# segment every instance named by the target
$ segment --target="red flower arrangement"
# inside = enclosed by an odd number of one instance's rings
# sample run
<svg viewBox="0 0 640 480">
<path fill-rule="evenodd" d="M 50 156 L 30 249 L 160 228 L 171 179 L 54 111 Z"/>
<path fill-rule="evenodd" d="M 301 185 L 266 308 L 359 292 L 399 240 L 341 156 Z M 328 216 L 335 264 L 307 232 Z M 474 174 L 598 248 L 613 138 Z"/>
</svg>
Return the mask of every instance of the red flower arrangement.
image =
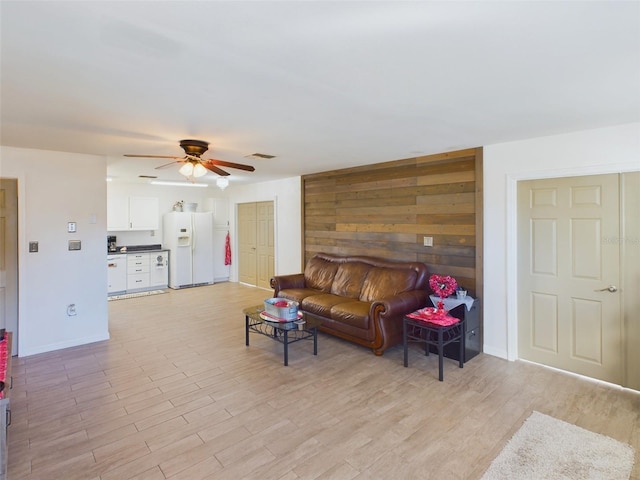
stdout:
<svg viewBox="0 0 640 480">
<path fill-rule="evenodd" d="M 457 287 L 457 282 L 453 277 L 449 276 L 434 275 L 430 276 L 429 283 L 430 287 L 435 294 L 439 296 L 441 300 L 438 303 L 438 310 L 444 310 L 444 305 L 442 299 L 446 298 L 454 293 Z"/>
</svg>

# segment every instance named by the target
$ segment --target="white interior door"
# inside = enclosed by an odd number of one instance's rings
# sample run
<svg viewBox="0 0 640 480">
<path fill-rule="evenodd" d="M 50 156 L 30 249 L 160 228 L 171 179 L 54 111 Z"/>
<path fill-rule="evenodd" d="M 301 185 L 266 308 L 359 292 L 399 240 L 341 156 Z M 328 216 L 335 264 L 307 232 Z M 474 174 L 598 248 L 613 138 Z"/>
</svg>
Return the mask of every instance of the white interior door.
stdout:
<svg viewBox="0 0 640 480">
<path fill-rule="evenodd" d="M 17 249 L 17 181 L 9 179 L 0 179 L 0 328 L 13 332 L 13 355 L 18 355 L 18 272 Z"/>
<path fill-rule="evenodd" d="M 257 211 L 255 203 L 238 204 L 238 246 L 239 250 L 238 257 L 238 271 L 239 281 L 251 285 L 257 285 L 257 271 L 256 267 L 257 261 L 257 227 L 256 225 Z"/>
<path fill-rule="evenodd" d="M 270 280 L 274 275 L 275 265 L 274 250 L 274 203 L 271 201 L 257 202 L 256 220 L 257 228 L 257 240 L 256 244 L 257 252 L 257 286 L 265 288 L 270 288 Z"/>
<path fill-rule="evenodd" d="M 519 357 L 525 359 L 617 384 L 623 383 L 623 329 L 620 293 L 620 214 L 619 175 L 606 175 L 526 181 L 518 184 L 518 317 Z"/>
</svg>

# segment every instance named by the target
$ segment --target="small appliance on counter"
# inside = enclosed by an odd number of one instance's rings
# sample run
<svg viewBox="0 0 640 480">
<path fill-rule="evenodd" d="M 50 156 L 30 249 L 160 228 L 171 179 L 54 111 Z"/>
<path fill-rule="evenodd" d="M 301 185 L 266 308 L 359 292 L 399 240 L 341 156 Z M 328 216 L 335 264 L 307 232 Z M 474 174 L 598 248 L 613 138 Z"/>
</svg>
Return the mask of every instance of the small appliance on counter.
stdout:
<svg viewBox="0 0 640 480">
<path fill-rule="evenodd" d="M 117 252 L 116 240 L 116 236 L 107 236 L 107 241 L 108 251 L 109 253 L 113 252 Z"/>
</svg>

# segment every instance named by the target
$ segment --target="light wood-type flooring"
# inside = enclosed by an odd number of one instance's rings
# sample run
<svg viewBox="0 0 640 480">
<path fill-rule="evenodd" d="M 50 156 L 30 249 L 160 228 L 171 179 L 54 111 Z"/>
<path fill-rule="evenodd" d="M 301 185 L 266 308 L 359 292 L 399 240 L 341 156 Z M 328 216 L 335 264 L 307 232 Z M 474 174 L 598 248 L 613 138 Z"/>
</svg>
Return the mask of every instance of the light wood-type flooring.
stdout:
<svg viewBox="0 0 640 480">
<path fill-rule="evenodd" d="M 638 393 L 587 380 L 523 362 L 510 362 L 481 353 L 460 369 L 453 360 L 445 361 L 444 383 L 437 380 L 437 356 L 425 357 L 417 344 L 411 346 L 409 368 L 403 367 L 401 346 L 394 347 L 378 358 L 369 350 L 320 333 L 318 357 L 313 356 L 311 342 L 299 342 L 290 347 L 289 367 L 282 366 L 282 345 L 264 336 L 252 335 L 250 347 L 245 347 L 243 307 L 261 303 L 271 292 L 232 283 L 174 291 L 160 295 L 109 302 L 111 340 L 15 360 L 13 368 L 12 421 L 9 431 L 9 479 L 195 480 L 204 479 L 478 479 L 533 409 L 640 448 L 640 397 Z M 640 479 L 640 457 L 637 453 L 632 479 Z"/>
</svg>

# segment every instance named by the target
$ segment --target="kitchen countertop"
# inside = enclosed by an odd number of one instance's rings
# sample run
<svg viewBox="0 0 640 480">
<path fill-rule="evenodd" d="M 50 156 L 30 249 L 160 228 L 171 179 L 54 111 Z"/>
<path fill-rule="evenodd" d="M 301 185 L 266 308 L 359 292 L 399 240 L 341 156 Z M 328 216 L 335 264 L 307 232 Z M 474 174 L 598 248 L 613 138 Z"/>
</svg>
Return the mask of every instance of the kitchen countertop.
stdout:
<svg viewBox="0 0 640 480">
<path fill-rule="evenodd" d="M 156 252 L 169 251 L 168 247 L 163 249 L 161 245 L 157 244 L 158 245 L 145 245 L 123 246 L 116 246 L 117 250 L 114 252 L 107 252 L 108 255 L 126 254 L 143 253 L 151 253 Z M 121 251 L 121 248 L 126 248 L 126 251 Z"/>
</svg>

